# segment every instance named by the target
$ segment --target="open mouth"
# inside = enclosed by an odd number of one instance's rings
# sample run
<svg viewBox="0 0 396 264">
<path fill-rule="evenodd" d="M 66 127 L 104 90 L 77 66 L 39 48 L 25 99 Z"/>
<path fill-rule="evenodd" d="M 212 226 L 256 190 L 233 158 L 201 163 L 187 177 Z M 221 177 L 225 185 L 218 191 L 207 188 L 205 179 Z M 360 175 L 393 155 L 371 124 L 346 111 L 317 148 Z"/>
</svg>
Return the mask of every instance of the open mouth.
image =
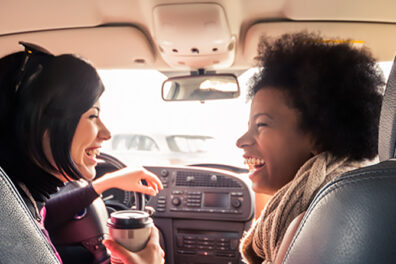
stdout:
<svg viewBox="0 0 396 264">
<path fill-rule="evenodd" d="M 264 160 L 259 158 L 250 157 L 246 159 L 245 159 L 244 163 L 248 165 L 249 166 L 249 170 L 256 170 L 261 168 L 265 165 L 265 161 Z"/>
<path fill-rule="evenodd" d="M 90 159 L 95 160 L 96 160 L 96 157 L 101 154 L 100 153 L 99 149 L 95 148 L 96 149 L 87 149 L 85 152 Z"/>
</svg>

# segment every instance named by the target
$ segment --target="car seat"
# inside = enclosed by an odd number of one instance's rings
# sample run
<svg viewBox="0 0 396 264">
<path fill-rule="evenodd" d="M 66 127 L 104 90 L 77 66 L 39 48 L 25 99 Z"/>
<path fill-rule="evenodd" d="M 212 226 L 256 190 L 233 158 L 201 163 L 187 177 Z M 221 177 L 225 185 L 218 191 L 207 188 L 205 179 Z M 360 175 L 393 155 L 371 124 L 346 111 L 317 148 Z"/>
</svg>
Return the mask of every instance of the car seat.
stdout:
<svg viewBox="0 0 396 264">
<path fill-rule="evenodd" d="M 309 207 L 291 243 L 282 263 L 289 264 L 313 264 L 318 263 L 323 264 L 330 263 L 334 264 L 357 263 L 396 263 L 396 168 L 395 149 L 396 127 L 396 57 L 386 87 L 381 111 L 379 137 L 379 151 L 380 163 L 346 173 L 331 182 L 321 189 Z"/>
<path fill-rule="evenodd" d="M 39 228 L 20 195 L 11 181 L 0 167 L 0 255 L 0 263 L 14 264 L 27 263 L 34 263 L 47 264 L 60 263 L 43 233 Z"/>
</svg>

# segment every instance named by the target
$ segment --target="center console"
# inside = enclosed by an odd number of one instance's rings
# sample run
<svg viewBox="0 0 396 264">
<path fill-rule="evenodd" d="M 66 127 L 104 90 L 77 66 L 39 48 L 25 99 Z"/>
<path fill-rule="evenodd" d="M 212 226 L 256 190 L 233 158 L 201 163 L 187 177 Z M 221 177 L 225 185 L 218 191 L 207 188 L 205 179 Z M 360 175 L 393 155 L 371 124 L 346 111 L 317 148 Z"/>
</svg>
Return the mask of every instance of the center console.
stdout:
<svg viewBox="0 0 396 264">
<path fill-rule="evenodd" d="M 161 233 L 163 246 L 166 253 L 166 263 L 189 264 L 233 264 L 242 263 L 238 248 L 243 232 L 249 228 L 253 219 L 254 209 L 253 194 L 246 181 L 239 175 L 228 171 L 213 169 L 207 169 L 192 167 L 151 167 L 144 167 L 159 176 L 164 186 L 157 196 L 151 198 L 148 205 L 154 208 L 156 212 L 153 216 L 154 221 Z"/>
</svg>

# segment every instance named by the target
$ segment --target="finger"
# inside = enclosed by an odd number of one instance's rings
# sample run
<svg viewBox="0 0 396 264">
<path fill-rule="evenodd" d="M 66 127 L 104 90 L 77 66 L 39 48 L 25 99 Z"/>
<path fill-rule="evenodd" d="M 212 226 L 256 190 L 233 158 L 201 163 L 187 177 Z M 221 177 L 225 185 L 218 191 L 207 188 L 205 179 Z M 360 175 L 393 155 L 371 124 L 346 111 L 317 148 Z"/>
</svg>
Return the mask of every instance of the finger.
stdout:
<svg viewBox="0 0 396 264">
<path fill-rule="evenodd" d="M 152 242 L 160 243 L 159 242 L 159 231 L 154 225 L 151 229 L 150 239 L 148 239 Z"/>
<path fill-rule="evenodd" d="M 134 257 L 134 253 L 133 253 L 130 251 L 129 251 L 117 243 L 111 240 L 104 240 L 103 243 L 106 248 L 111 252 L 111 256 L 121 259 L 122 261 L 126 263 L 129 263 L 133 262 Z"/>
<path fill-rule="evenodd" d="M 163 189 L 163 187 L 162 183 L 158 177 L 154 174 L 144 169 L 143 170 L 144 173 L 142 179 L 144 179 L 148 182 L 154 182 L 158 187 L 159 185 L 160 189 Z"/>
<path fill-rule="evenodd" d="M 137 192 L 138 192 L 149 195 L 154 196 L 157 194 L 156 190 L 150 186 L 141 185 L 137 185 L 134 191 Z"/>
<path fill-rule="evenodd" d="M 145 179 L 147 183 L 152 185 L 156 187 L 155 188 L 159 190 L 159 189 L 163 189 L 163 186 L 161 181 L 155 176 L 155 178 L 147 178 Z"/>
<path fill-rule="evenodd" d="M 152 182 L 148 181 L 147 184 L 153 188 L 155 191 L 156 189 L 157 194 L 159 192 L 158 187 L 157 185 Z"/>
</svg>

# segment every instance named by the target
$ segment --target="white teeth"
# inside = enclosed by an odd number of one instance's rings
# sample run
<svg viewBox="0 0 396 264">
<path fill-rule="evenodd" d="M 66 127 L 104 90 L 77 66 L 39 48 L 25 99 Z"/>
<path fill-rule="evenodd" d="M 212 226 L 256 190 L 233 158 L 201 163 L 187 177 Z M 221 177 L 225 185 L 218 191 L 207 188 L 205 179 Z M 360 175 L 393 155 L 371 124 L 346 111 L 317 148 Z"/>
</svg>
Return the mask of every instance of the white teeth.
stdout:
<svg viewBox="0 0 396 264">
<path fill-rule="evenodd" d="M 263 159 L 255 158 L 247 158 L 249 159 L 245 159 L 244 163 L 248 165 L 261 165 L 265 164 L 265 161 Z"/>
<path fill-rule="evenodd" d="M 85 152 L 89 155 L 87 156 L 95 156 L 100 155 L 100 153 L 99 149 L 92 149 Z"/>
</svg>

